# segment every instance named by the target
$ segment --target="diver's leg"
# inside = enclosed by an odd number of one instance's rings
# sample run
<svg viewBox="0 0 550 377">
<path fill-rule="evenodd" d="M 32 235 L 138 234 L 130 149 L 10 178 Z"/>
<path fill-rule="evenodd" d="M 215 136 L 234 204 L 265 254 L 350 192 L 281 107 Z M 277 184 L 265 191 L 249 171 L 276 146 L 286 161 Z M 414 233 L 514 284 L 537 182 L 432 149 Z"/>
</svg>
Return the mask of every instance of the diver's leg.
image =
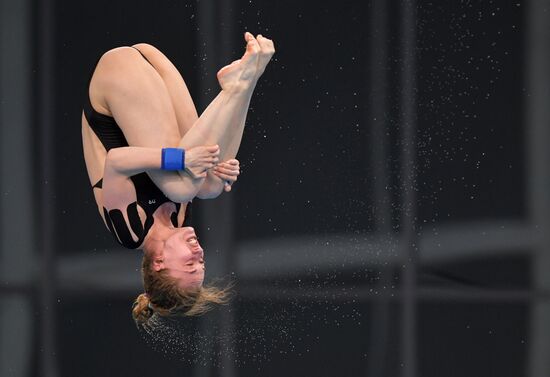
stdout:
<svg viewBox="0 0 550 377">
<path fill-rule="evenodd" d="M 260 54 L 258 61 L 258 67 L 257 78 L 262 75 L 274 52 L 274 46 L 272 41 L 266 38 L 261 35 L 258 35 L 257 40 L 259 44 L 261 49 Z M 227 157 L 220 160 L 221 161 L 225 161 L 236 156 L 241 143 L 243 132 L 234 132 L 225 151 L 226 156 L 221 157 Z M 243 118 L 240 127 L 244 128 L 245 119 Z M 223 73 L 223 67 L 222 70 Z"/>
<path fill-rule="evenodd" d="M 181 138 L 191 128 L 198 118 L 197 111 L 183 77 L 174 65 L 162 52 L 152 45 L 144 43 L 141 43 L 131 46 L 137 49 L 149 60 L 164 82 L 172 103 L 176 117 L 179 132 Z"/>
<path fill-rule="evenodd" d="M 222 90 L 218 95 L 201 115 L 193 127 L 184 135 L 179 144 L 181 147 L 186 149 L 198 145 L 212 145 L 217 144 L 220 148 L 220 161 L 224 161 L 235 157 L 240 143 L 244 129 L 245 120 L 253 90 L 252 88 L 239 92 L 227 92 Z M 237 146 L 234 140 L 238 138 L 239 142 Z"/>
<path fill-rule="evenodd" d="M 102 108 L 114 117 L 130 146 L 163 148 L 164 147 L 177 147 L 181 138 L 176 116 L 169 91 L 160 75 L 133 47 L 121 47 L 109 51 L 102 56 L 96 68 L 90 84 L 90 100 L 96 105 L 98 109 Z M 177 198 L 179 194 L 197 192 L 205 179 L 193 179 L 186 175 L 182 175 L 174 171 L 150 170 L 148 174 L 157 186 L 170 198 Z"/>
<path fill-rule="evenodd" d="M 137 51 L 129 47 L 112 50 L 102 57 L 92 80 L 90 91 L 97 90 L 123 131 L 130 145 L 152 147 L 167 147 L 180 145 L 185 148 L 191 148 L 196 146 L 218 144 L 222 154 L 221 161 L 235 156 L 237 148 L 231 145 L 237 134 L 240 141 L 251 96 L 257 80 L 260 46 L 253 36 L 247 32 L 247 51 L 241 60 L 227 69 L 221 69 L 219 77 L 222 91 L 180 141 L 177 122 L 170 96 L 164 82 L 157 71 L 139 55 Z M 174 183 L 175 177 L 171 172 L 152 171 L 148 174 L 162 190 L 163 181 L 170 180 L 170 184 Z M 193 183 L 200 186 L 201 182 Z"/>
<path fill-rule="evenodd" d="M 248 109 L 253 91 L 260 76 L 274 51 L 272 42 L 260 36 L 257 41 L 251 33 L 246 33 L 245 38 L 247 42 L 246 52 L 241 59 L 221 69 L 218 73 L 218 77 L 222 90 L 214 100 L 203 113 L 191 129 L 183 137 L 179 145 L 185 149 L 201 143 L 208 145 L 217 143 L 220 147 L 220 160 L 224 161 L 235 157 L 241 141 Z"/>
<path fill-rule="evenodd" d="M 194 125 L 204 123 L 202 122 L 197 122 L 198 118 L 197 112 L 187 87 L 180 73 L 170 61 L 163 53 L 153 46 L 145 43 L 142 43 L 131 46 L 138 49 L 152 64 L 162 78 L 170 96 L 174 109 L 180 134 L 183 137 Z M 226 160 L 235 156 L 239 148 L 244 127 L 244 122 L 250 99 L 250 98 L 238 107 L 245 109 L 243 114 L 239 114 L 235 117 L 239 126 L 236 131 L 226 133 L 230 139 L 229 141 L 221 140 L 216 144 L 221 144 L 225 157 L 222 161 Z M 224 76 L 227 70 L 234 67 L 231 65 L 220 69 L 220 77 Z M 266 43 L 266 39 L 259 38 L 258 42 L 260 46 Z M 188 146 L 183 142 L 182 146 Z M 238 64 L 240 60 L 233 63 Z"/>
<path fill-rule="evenodd" d="M 106 109 L 110 112 L 123 132 L 129 145 L 145 147 L 175 147 L 181 137 L 177 123 L 177 119 L 169 92 L 163 80 L 157 71 L 134 48 L 128 47 L 121 47 L 109 51 L 102 56 L 98 63 L 90 84 L 90 95 L 92 102 L 96 100 L 99 104 L 104 104 Z"/>
</svg>

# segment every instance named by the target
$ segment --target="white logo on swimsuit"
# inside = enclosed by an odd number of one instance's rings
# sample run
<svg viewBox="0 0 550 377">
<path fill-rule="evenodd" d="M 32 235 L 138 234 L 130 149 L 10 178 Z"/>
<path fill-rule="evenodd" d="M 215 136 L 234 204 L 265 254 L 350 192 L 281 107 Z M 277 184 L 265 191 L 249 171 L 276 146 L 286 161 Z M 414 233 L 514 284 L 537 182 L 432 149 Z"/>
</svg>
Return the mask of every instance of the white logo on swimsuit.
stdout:
<svg viewBox="0 0 550 377">
<path fill-rule="evenodd" d="M 147 202 L 150 204 L 155 204 L 156 202 L 156 200 L 154 199 L 150 200 Z"/>
</svg>

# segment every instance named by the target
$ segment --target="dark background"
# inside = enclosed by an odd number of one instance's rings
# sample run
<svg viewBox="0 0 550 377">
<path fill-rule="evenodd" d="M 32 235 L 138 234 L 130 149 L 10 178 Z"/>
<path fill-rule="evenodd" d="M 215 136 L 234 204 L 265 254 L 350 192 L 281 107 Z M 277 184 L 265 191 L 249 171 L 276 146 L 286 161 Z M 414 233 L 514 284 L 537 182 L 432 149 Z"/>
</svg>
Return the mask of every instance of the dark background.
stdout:
<svg viewBox="0 0 550 377">
<path fill-rule="evenodd" d="M 550 241 L 548 237 L 550 194 L 548 138 L 550 65 L 550 26 L 546 1 L 500 1 L 260 1 L 66 1 L 3 1 L 2 5 L 1 162 L 2 223 L 0 259 L 0 376 L 323 376 L 458 376 L 541 377 L 550 375 L 547 359 L 550 348 Z M 89 76 L 98 57 L 110 48 L 144 42 L 157 46 L 181 72 L 200 113 L 218 92 L 215 71 L 243 54 L 242 34 L 246 30 L 273 38 L 277 51 L 254 93 L 239 156 L 242 173 L 232 192 L 208 203 L 197 200 L 194 220 L 210 267 L 206 278 L 236 282 L 233 302 L 200 318 L 169 322 L 151 335 L 136 330 L 130 315 L 132 301 L 142 290 L 139 276 L 140 252 L 120 249 L 98 217 L 81 152 L 80 119 Z"/>
</svg>

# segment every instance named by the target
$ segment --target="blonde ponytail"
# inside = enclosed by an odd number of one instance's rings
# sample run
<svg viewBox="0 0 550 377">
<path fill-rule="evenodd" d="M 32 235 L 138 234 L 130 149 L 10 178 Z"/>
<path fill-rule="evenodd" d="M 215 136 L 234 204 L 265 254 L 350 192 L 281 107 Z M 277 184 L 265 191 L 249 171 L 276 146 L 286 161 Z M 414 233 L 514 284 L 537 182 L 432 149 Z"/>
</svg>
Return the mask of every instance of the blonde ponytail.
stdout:
<svg viewBox="0 0 550 377">
<path fill-rule="evenodd" d="M 141 293 L 136 299 L 133 305 L 132 315 L 137 325 L 141 325 L 145 324 L 151 317 L 153 315 L 153 311 L 150 307 L 150 301 L 149 296 L 145 293 Z"/>
</svg>

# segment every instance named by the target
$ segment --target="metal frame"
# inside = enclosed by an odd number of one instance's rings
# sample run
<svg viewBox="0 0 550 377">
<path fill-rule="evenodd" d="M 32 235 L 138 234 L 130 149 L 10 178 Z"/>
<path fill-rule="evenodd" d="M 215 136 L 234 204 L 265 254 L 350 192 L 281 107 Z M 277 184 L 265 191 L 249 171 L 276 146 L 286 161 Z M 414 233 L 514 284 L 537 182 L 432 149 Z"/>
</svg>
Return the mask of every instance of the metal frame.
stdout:
<svg viewBox="0 0 550 377">
<path fill-rule="evenodd" d="M 56 292 L 56 258 L 54 249 L 55 215 L 54 209 L 55 193 L 54 132 L 54 110 L 56 105 L 54 93 L 55 89 L 54 79 L 55 75 L 55 39 L 55 0 L 43 0 L 38 3 L 38 9 L 41 16 L 39 22 L 39 60 L 40 64 L 39 83 L 39 97 L 38 112 L 41 125 L 38 131 L 40 140 L 39 181 L 45 183 L 41 186 L 40 195 L 40 233 L 38 237 L 41 255 L 41 264 L 38 289 L 40 300 L 41 321 L 40 326 L 40 366 L 41 374 L 45 377 L 59 377 L 56 352 L 56 325 L 55 316 L 56 304 L 55 300 Z"/>
<path fill-rule="evenodd" d="M 550 227 L 550 195 L 548 191 L 550 184 L 550 173 L 548 166 L 550 155 L 548 148 L 550 116 L 550 89 L 548 84 L 550 80 L 550 24 L 548 20 L 548 2 L 543 0 L 532 0 L 528 3 L 527 14 L 528 19 L 527 26 L 525 76 L 530 97 L 525 104 L 525 120 L 527 135 L 526 139 L 527 163 L 529 171 L 527 186 L 529 198 L 529 217 L 534 226 L 538 227 L 536 243 L 533 248 L 534 254 L 533 262 L 534 282 L 537 291 L 550 289 L 550 236 L 548 231 Z M 550 364 L 548 360 L 548 352 L 550 345 L 550 300 L 534 300 L 530 324 L 531 328 L 531 339 L 529 353 L 528 376 L 535 377 L 550 375 Z"/>
<path fill-rule="evenodd" d="M 0 182 L 0 282 L 7 281 L 13 289 L 9 291 L 0 291 L 0 366 L 0 375 L 24 376 L 32 369 L 27 360 L 35 337 L 32 326 L 33 291 L 29 288 L 33 285 L 34 254 L 36 247 L 36 233 L 32 210 L 36 208 L 33 196 L 33 159 L 28 141 L 32 131 L 33 118 L 32 113 L 32 66 L 32 4 L 29 0 L 16 1 L 0 0 L 0 83 Z M 15 237 L 10 235 L 21 233 L 25 236 Z"/>
</svg>

